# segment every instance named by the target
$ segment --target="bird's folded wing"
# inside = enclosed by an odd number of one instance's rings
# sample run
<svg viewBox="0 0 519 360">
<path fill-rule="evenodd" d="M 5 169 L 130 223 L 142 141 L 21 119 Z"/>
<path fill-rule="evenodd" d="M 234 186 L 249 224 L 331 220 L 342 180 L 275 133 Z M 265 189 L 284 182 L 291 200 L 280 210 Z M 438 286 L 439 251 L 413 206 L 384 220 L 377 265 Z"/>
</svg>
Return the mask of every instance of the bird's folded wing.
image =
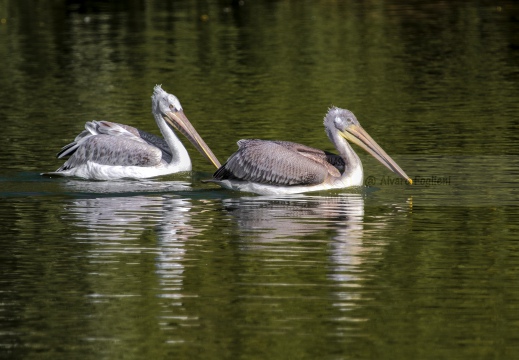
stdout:
<svg viewBox="0 0 519 360">
<path fill-rule="evenodd" d="M 335 175 L 340 173 L 334 167 L 322 160 L 325 155 L 321 150 L 310 148 L 296 143 L 258 140 L 239 140 L 239 150 L 231 156 L 228 160 L 214 175 L 215 180 L 233 179 L 280 186 L 309 185 L 320 184 L 330 175 L 330 171 Z"/>
<path fill-rule="evenodd" d="M 161 161 L 162 153 L 159 149 L 146 143 L 146 142 L 137 140 L 130 137 L 123 137 L 100 135 L 96 135 L 83 139 L 72 155 L 58 171 L 66 170 L 84 164 L 88 161 L 101 165 L 122 166 L 157 166 Z"/>
</svg>

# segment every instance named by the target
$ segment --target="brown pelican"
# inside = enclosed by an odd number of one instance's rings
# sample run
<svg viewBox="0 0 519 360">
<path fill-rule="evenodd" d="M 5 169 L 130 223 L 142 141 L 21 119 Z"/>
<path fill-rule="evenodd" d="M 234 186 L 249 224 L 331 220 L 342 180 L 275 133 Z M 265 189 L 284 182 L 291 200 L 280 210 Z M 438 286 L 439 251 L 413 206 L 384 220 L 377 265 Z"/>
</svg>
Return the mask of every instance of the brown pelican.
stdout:
<svg viewBox="0 0 519 360">
<path fill-rule="evenodd" d="M 230 156 L 226 163 L 215 172 L 210 182 L 214 182 L 228 189 L 250 192 L 264 195 L 273 194 L 289 194 L 331 189 L 336 189 L 363 185 L 363 169 L 360 159 L 346 140 L 350 141 L 360 146 L 381 162 L 385 166 L 412 184 L 412 180 L 404 172 L 391 158 L 368 134 L 361 126 L 353 113 L 349 110 L 331 107 L 325 117 L 324 122 L 325 129 L 329 138 L 335 146 L 340 155 L 335 155 L 331 153 L 299 144 L 285 141 L 243 140 L 238 141 L 239 150 Z"/>
<path fill-rule="evenodd" d="M 143 131 L 130 126 L 106 121 L 90 121 L 85 124 L 85 130 L 78 135 L 73 142 L 62 148 L 56 157 L 61 158 L 67 156 L 71 156 L 61 167 L 54 172 L 44 173 L 48 175 L 72 176 L 95 180 L 110 180 L 124 178 L 145 178 L 191 170 L 191 161 L 187 151 L 168 124 L 186 136 L 191 143 L 210 161 L 218 168 L 221 164 L 188 120 L 177 97 L 164 91 L 161 86 L 156 85 L 152 98 L 152 112 L 158 126 L 164 138 Z"/>
</svg>

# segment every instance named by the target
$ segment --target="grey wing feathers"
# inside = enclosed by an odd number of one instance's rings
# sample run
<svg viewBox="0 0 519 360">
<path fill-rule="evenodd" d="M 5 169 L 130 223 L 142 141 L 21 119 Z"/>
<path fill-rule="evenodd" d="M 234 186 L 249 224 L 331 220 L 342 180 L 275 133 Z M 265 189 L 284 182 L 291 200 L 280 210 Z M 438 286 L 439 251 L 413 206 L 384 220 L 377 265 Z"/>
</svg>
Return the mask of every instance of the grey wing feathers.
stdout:
<svg viewBox="0 0 519 360">
<path fill-rule="evenodd" d="M 81 141 L 86 138 L 94 135 L 98 135 L 102 134 L 112 136 L 122 136 L 130 138 L 140 138 L 145 141 L 145 142 L 158 148 L 162 151 L 162 160 L 166 162 L 170 162 L 172 158 L 171 150 L 166 142 L 163 138 L 136 128 L 127 125 L 105 121 L 94 121 L 96 120 L 85 123 L 85 128 L 75 139 L 73 142 L 63 147 L 57 155 L 57 158 L 61 158 L 72 155 L 78 148 Z"/>
<path fill-rule="evenodd" d="M 326 151 L 324 151 L 326 161 L 333 166 L 338 169 L 338 171 L 342 174 L 346 168 L 346 164 L 343 158 L 339 155 L 334 154 Z"/>
<path fill-rule="evenodd" d="M 90 123 L 87 123 L 85 126 L 86 129 L 81 132 L 75 139 L 72 143 L 65 145 L 56 156 L 57 158 L 61 158 L 72 155 L 77 149 L 82 139 L 86 138 L 93 135 L 86 126 Z"/>
<path fill-rule="evenodd" d="M 64 146 L 57 155 L 57 158 L 61 158 L 72 155 L 76 151 L 83 141 L 92 136 L 102 134 L 112 136 L 123 136 L 131 138 L 139 135 L 138 130 L 132 127 L 126 125 L 105 121 L 94 121 L 85 122 L 85 129 L 81 133 L 77 135 L 73 142 Z"/>
<path fill-rule="evenodd" d="M 136 129 L 140 137 L 149 144 L 154 146 L 158 148 L 162 151 L 162 160 L 168 163 L 171 161 L 172 157 L 171 151 L 168 144 L 163 138 L 150 133 L 148 133 L 139 129 Z"/>
<path fill-rule="evenodd" d="M 156 147 L 149 144 L 136 135 L 137 129 L 125 125 L 102 121 L 86 122 L 85 130 L 78 135 L 72 143 L 64 146 L 58 155 L 59 158 L 66 156 L 72 156 L 56 171 L 62 171 L 70 169 L 90 161 L 105 165 L 122 166 L 153 166 L 160 163 L 162 156 L 161 150 Z"/>
<path fill-rule="evenodd" d="M 315 161 L 321 164 L 326 167 L 332 176 L 339 176 L 344 171 L 345 165 L 344 159 L 340 156 L 329 152 L 314 148 L 301 144 L 292 142 L 284 141 L 271 141 L 293 151 L 298 153 Z"/>
<path fill-rule="evenodd" d="M 130 139 L 101 136 L 92 136 L 79 146 L 71 157 L 57 171 L 67 170 L 90 161 L 103 165 L 120 166 L 153 166 L 158 165 L 161 161 L 161 151 L 157 148 L 151 146 L 147 144 Z"/>
<path fill-rule="evenodd" d="M 317 157 L 308 156 L 300 151 L 306 150 L 309 154 L 322 152 L 324 157 L 324 152 L 295 143 L 276 141 L 252 140 L 239 140 L 239 150 L 231 156 L 228 160 L 212 177 L 216 180 L 228 179 L 248 181 L 259 183 L 283 186 L 321 184 L 329 174 L 328 166 L 316 161 Z"/>
</svg>

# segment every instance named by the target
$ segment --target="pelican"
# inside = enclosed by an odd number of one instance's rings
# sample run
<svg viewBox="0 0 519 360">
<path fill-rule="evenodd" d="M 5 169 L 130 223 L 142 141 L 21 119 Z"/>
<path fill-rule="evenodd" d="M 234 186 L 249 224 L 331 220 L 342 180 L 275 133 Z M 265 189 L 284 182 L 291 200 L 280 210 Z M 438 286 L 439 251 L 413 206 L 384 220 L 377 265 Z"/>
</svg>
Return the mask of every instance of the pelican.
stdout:
<svg viewBox="0 0 519 360">
<path fill-rule="evenodd" d="M 364 149 L 392 171 L 405 179 L 412 185 L 412 181 L 404 172 L 391 158 L 369 135 L 361 126 L 355 116 L 351 111 L 332 106 L 324 118 L 324 125 L 326 133 L 340 155 L 291 142 L 248 139 L 238 141 L 238 149 L 214 174 L 212 179 L 206 181 L 216 183 L 225 188 L 264 195 L 290 194 L 331 189 L 338 189 L 355 186 L 361 186 L 363 182 L 363 169 L 360 159 L 347 141 L 351 141 Z"/>
<path fill-rule="evenodd" d="M 164 91 L 161 86 L 156 85 L 152 98 L 152 113 L 164 139 L 130 126 L 107 121 L 90 121 L 85 124 L 85 130 L 78 135 L 73 142 L 67 145 L 57 154 L 57 158 L 70 157 L 56 172 L 43 173 L 47 175 L 72 176 L 93 180 L 111 180 L 125 178 L 139 179 L 192 170 L 192 165 L 188 152 L 168 124 L 186 136 L 191 143 L 211 162 L 218 168 L 221 164 L 188 120 L 177 97 Z"/>
</svg>

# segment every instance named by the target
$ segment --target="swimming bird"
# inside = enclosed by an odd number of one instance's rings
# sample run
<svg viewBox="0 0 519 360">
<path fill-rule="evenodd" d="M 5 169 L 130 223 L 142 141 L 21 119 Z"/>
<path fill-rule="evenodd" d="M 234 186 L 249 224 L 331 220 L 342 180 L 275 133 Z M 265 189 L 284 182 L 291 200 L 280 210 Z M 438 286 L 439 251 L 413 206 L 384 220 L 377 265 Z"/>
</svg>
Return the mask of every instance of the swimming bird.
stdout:
<svg viewBox="0 0 519 360">
<path fill-rule="evenodd" d="M 67 145 L 57 154 L 57 158 L 70 157 L 61 167 L 54 172 L 44 173 L 44 175 L 73 176 L 93 180 L 111 180 L 125 178 L 146 178 L 191 170 L 192 166 L 189 154 L 170 126 L 182 133 L 206 158 L 218 168 L 221 164 L 188 120 L 177 97 L 165 91 L 157 84 L 152 97 L 152 113 L 159 128 L 164 138 L 143 131 L 127 125 L 106 121 L 90 121 L 85 124 L 85 130 L 78 135 L 73 142 Z"/>
<path fill-rule="evenodd" d="M 363 185 L 363 169 L 361 161 L 348 142 L 348 140 L 360 146 L 377 159 L 388 168 L 412 184 L 412 181 L 396 163 L 369 135 L 360 124 L 355 116 L 351 111 L 332 106 L 324 118 L 324 125 L 326 133 L 340 155 L 338 155 L 292 142 L 249 139 L 238 140 L 238 149 L 214 174 L 212 179 L 206 181 L 216 183 L 225 188 L 264 195 L 289 194 L 313 191 L 344 188 Z"/>
</svg>

